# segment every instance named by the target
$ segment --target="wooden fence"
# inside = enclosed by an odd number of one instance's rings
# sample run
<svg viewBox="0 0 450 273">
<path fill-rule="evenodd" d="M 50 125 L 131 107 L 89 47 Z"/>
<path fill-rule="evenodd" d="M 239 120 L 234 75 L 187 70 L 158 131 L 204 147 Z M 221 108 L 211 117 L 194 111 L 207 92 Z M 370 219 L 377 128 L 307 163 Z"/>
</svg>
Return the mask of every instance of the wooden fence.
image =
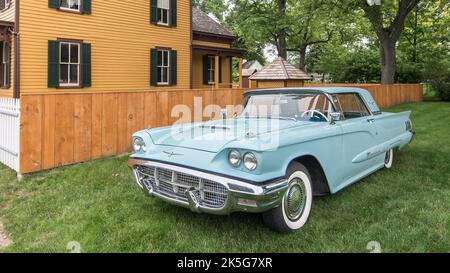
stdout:
<svg viewBox="0 0 450 273">
<path fill-rule="evenodd" d="M 209 90 L 158 91 L 121 93 L 79 94 L 65 94 L 23 95 L 21 99 L 22 103 L 21 136 L 21 173 L 27 173 L 69 164 L 125 153 L 130 150 L 131 134 L 144 128 L 165 126 L 177 121 L 179 117 L 171 117 L 171 109 L 176 105 L 184 104 L 193 109 L 195 98 L 201 98 L 201 108 L 212 104 L 216 104 L 221 106 L 241 104 L 244 90 L 240 89 L 227 89 L 223 90 L 217 90 L 213 93 Z M 202 113 L 193 113 L 191 115 L 197 114 L 202 118 Z"/>
<path fill-rule="evenodd" d="M 421 102 L 423 99 L 423 84 L 394 84 L 390 85 L 370 84 L 313 84 L 307 83 L 304 87 L 333 86 L 341 86 L 362 88 L 368 90 L 372 95 L 380 108 L 384 108 L 389 107 L 403 103 L 410 102 Z"/>
<path fill-rule="evenodd" d="M 0 163 L 4 164 L 15 171 L 19 171 L 19 153 L 20 119 L 20 101 L 16 99 L 8 98 L 0 98 Z"/>
<path fill-rule="evenodd" d="M 130 150 L 131 137 L 132 133 L 150 126 L 155 127 L 169 125 L 178 120 L 179 116 L 171 117 L 171 109 L 176 105 L 186 105 L 189 109 L 193 109 L 194 103 L 201 103 L 202 109 L 208 105 L 215 104 L 221 107 L 228 105 L 238 105 L 242 103 L 244 89 L 227 89 L 217 90 L 213 93 L 209 90 L 196 90 L 158 91 L 119 93 L 83 93 L 23 95 L 21 99 L 20 166 L 20 173 L 27 173 L 69 164 L 125 153 Z M 385 107 L 404 102 L 415 101 L 421 101 L 421 85 L 391 85 L 387 86 L 373 85 L 351 85 L 368 89 L 374 96 L 381 107 Z M 191 118 L 206 118 L 202 113 L 198 113 L 190 112 Z"/>
</svg>

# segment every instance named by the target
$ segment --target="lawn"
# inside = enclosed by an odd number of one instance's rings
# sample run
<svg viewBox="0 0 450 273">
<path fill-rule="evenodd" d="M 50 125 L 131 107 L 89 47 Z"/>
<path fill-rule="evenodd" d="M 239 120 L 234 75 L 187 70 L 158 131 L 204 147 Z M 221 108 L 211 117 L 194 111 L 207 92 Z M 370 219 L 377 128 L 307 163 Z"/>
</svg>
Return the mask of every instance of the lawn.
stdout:
<svg viewBox="0 0 450 273">
<path fill-rule="evenodd" d="M 417 137 L 411 145 L 396 155 L 393 169 L 380 171 L 335 195 L 315 199 L 312 214 L 308 224 L 300 231 L 286 235 L 274 233 L 264 226 L 259 215 L 243 214 L 234 214 L 230 216 L 215 216 L 193 213 L 188 210 L 167 204 L 157 199 L 145 197 L 136 187 L 126 163 L 127 157 L 110 158 L 30 175 L 22 182 L 16 182 L 14 172 L 0 166 L 0 220 L 13 242 L 11 246 L 0 250 L 0 252 L 67 252 L 68 243 L 74 241 L 79 242 L 82 252 L 344 252 L 368 252 L 367 246 L 370 241 L 380 242 L 382 252 L 450 252 L 450 103 L 429 102 L 417 104 L 406 104 L 386 110 L 398 112 L 411 109 Z"/>
</svg>

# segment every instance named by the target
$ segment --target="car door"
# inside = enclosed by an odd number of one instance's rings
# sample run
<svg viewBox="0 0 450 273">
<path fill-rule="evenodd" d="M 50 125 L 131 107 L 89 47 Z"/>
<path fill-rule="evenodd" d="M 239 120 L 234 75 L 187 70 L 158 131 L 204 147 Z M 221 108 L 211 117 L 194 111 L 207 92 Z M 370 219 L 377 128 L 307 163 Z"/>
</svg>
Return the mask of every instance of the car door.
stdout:
<svg viewBox="0 0 450 273">
<path fill-rule="evenodd" d="M 378 130 L 375 124 L 375 120 L 361 98 L 358 93 L 346 93 L 334 95 L 333 99 L 338 109 L 343 114 L 343 119 L 339 123 L 342 129 L 343 135 L 342 142 L 343 140 L 342 167 L 342 183 L 346 185 L 353 182 L 363 176 L 373 168 L 376 159 L 371 156 L 372 151 L 377 145 L 379 141 Z"/>
</svg>

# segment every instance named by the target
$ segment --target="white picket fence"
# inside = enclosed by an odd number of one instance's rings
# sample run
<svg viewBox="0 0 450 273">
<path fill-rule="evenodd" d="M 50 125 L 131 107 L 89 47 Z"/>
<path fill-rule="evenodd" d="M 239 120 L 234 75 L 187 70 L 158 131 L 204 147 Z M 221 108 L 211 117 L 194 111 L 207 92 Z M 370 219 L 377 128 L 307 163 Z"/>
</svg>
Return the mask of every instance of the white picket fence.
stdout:
<svg viewBox="0 0 450 273">
<path fill-rule="evenodd" d="M 0 97 L 0 162 L 19 173 L 20 137 L 20 100 L 18 99 L 6 98 Z"/>
</svg>

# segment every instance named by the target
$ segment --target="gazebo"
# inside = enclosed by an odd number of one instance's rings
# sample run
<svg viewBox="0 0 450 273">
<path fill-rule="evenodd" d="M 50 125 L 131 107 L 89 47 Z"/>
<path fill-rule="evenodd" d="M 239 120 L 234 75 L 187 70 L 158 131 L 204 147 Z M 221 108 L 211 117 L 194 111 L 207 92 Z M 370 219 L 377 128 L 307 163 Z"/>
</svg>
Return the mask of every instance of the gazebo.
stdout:
<svg viewBox="0 0 450 273">
<path fill-rule="evenodd" d="M 250 76 L 250 88 L 270 88 L 293 87 L 304 87 L 304 81 L 311 80 L 312 77 L 300 69 L 295 67 L 279 56 L 277 59 L 276 59 L 262 70 Z"/>
</svg>

